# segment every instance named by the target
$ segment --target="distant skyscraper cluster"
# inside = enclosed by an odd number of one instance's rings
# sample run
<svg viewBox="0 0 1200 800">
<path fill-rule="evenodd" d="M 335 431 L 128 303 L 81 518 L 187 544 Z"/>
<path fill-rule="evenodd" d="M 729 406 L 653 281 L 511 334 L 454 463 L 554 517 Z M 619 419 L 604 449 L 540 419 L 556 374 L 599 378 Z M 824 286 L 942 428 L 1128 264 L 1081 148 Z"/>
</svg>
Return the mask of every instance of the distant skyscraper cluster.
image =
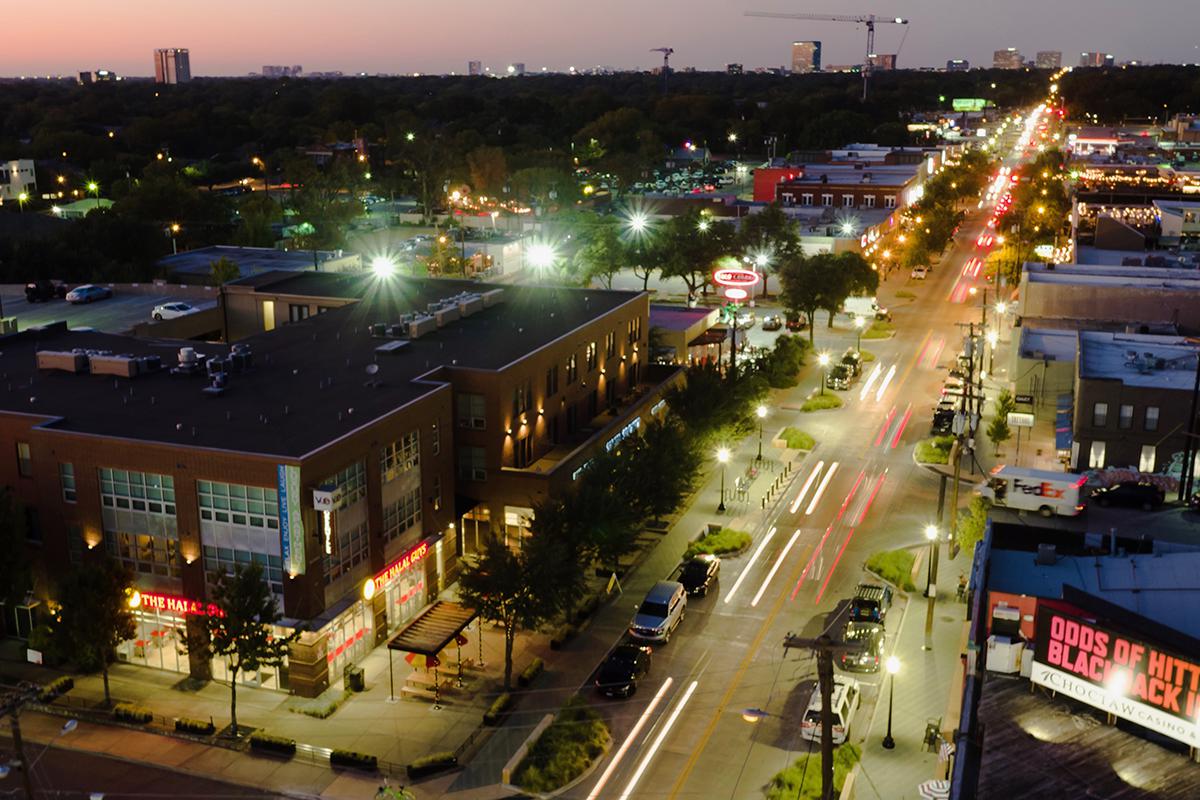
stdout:
<svg viewBox="0 0 1200 800">
<path fill-rule="evenodd" d="M 1094 52 L 1085 52 L 1081 53 L 1079 67 L 1110 67 L 1114 65 L 1114 56 L 1100 51 Z"/>
<path fill-rule="evenodd" d="M 191 80 L 189 50 L 185 48 L 169 48 L 154 50 L 155 78 L 156 83 L 165 84 L 185 83 Z"/>
<path fill-rule="evenodd" d="M 301 65 L 294 65 L 290 66 L 280 65 L 263 65 L 261 74 L 265 77 L 275 78 L 280 77 L 299 77 L 303 74 L 303 69 Z"/>
<path fill-rule="evenodd" d="M 1035 64 L 1036 68 L 1054 70 L 1060 69 L 1062 65 L 1062 55 L 1061 51 L 1040 51 L 1036 53 Z"/>
<path fill-rule="evenodd" d="M 791 71 L 798 74 L 816 72 L 821 71 L 821 41 L 798 41 L 792 43 L 791 64 Z"/>
</svg>

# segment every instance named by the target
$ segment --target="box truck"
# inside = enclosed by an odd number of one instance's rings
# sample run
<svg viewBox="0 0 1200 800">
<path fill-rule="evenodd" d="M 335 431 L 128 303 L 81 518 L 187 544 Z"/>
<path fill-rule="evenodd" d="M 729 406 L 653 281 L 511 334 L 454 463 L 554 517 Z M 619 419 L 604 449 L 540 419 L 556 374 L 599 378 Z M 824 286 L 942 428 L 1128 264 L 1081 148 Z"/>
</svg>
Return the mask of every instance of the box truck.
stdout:
<svg viewBox="0 0 1200 800">
<path fill-rule="evenodd" d="M 880 307 L 875 297 L 866 297 L 852 296 L 846 298 L 843 305 L 843 312 L 850 315 L 862 317 L 868 320 L 890 320 L 891 316 L 887 308 Z"/>
<path fill-rule="evenodd" d="M 1081 495 L 1087 477 L 1076 474 L 1022 468 L 999 465 L 992 470 L 988 479 L 977 487 L 977 492 L 998 507 L 1022 510 L 1035 511 L 1045 517 L 1056 515 L 1065 516 L 1078 516 L 1086 507 Z"/>
</svg>

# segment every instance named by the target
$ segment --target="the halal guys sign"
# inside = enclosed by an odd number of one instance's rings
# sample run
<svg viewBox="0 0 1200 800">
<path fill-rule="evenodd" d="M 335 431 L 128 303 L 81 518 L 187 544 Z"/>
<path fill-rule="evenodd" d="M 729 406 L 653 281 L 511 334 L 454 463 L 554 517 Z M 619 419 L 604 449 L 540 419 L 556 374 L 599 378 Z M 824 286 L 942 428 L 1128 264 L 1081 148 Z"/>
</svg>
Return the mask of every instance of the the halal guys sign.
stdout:
<svg viewBox="0 0 1200 800">
<path fill-rule="evenodd" d="M 1033 682 L 1195 747 L 1200 747 L 1200 664 L 1156 645 L 1044 605 L 1039 605 L 1032 677 Z"/>
</svg>

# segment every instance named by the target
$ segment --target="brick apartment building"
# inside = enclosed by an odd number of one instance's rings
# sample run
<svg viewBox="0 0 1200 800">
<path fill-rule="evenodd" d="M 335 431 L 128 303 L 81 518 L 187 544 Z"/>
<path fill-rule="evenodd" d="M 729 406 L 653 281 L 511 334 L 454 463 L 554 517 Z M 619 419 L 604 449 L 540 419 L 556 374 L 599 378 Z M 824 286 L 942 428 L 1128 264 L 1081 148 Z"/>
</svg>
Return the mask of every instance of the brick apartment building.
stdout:
<svg viewBox="0 0 1200 800">
<path fill-rule="evenodd" d="M 680 372 L 646 364 L 648 298 L 644 293 L 492 286 L 471 282 L 320 273 L 263 274 L 227 287 L 220 310 L 227 343 L 160 340 L 69 330 L 61 323 L 4 337 L 7 395 L 0 395 L 0 436 L 14 459 L 0 459 L 0 478 L 28 509 L 30 547 L 51 575 L 105 550 L 136 574 L 138 636 L 118 649 L 122 660 L 200 677 L 226 677 L 224 665 L 183 651 L 189 624 L 206 609 L 213 575 L 251 561 L 262 565 L 290 628 L 305 627 L 285 667 L 255 676 L 256 683 L 313 697 L 415 615 L 455 578 L 461 554 L 474 552 L 492 531 L 514 541 L 527 534 L 533 505 L 553 491 L 570 486 L 595 451 L 633 433 L 655 412 Z M 5 612 L 5 623 L 24 633 L 46 596 Z"/>
</svg>

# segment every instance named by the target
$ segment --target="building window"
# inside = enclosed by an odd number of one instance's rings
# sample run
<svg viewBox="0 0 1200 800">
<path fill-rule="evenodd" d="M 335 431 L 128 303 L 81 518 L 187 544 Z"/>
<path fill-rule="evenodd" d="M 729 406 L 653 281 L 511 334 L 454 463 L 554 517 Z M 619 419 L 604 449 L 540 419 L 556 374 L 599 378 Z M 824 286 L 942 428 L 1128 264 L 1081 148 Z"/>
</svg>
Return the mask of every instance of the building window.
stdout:
<svg viewBox="0 0 1200 800">
<path fill-rule="evenodd" d="M 595 341 L 588 343 L 585 349 L 585 359 L 587 368 L 589 372 L 594 371 L 597 366 L 597 346 Z"/>
<path fill-rule="evenodd" d="M 431 453 L 436 456 L 440 454 L 440 431 L 438 423 L 434 422 L 431 426 Z"/>
<path fill-rule="evenodd" d="M 573 353 L 567 358 L 566 367 L 566 381 L 568 385 L 573 383 L 578 380 L 577 355 Z"/>
<path fill-rule="evenodd" d="M 884 196 L 884 200 L 883 207 L 886 209 L 892 209 L 896 207 L 896 198 L 893 194 L 888 196 Z"/>
<path fill-rule="evenodd" d="M 813 201 L 814 197 L 812 193 L 803 193 L 801 196 L 801 205 L 810 207 L 813 205 Z"/>
<path fill-rule="evenodd" d="M 381 452 L 381 470 L 383 483 L 389 482 L 405 472 L 419 466 L 419 435 L 417 431 L 413 431 L 396 441 L 384 446 Z"/>
<path fill-rule="evenodd" d="M 110 555 L 123 563 L 136 573 L 176 578 L 180 577 L 178 546 L 176 541 L 167 537 L 117 532 L 107 532 L 105 536 L 107 549 Z"/>
<path fill-rule="evenodd" d="M 275 489 L 200 480 L 197 484 L 201 520 L 273 530 L 279 530 L 279 510 L 277 490 Z"/>
<path fill-rule="evenodd" d="M 432 496 L 431 500 L 433 509 L 435 511 L 440 511 L 442 502 L 440 476 L 434 475 L 431 484 L 432 492 Z"/>
<path fill-rule="evenodd" d="M 549 368 L 546 373 L 545 386 L 545 393 L 547 400 L 558 392 L 558 379 L 559 367 L 556 365 Z"/>
<path fill-rule="evenodd" d="M 1093 413 L 1093 427 L 1102 427 L 1106 426 L 1108 407 L 1107 403 L 1098 402 L 1094 404 Z"/>
<path fill-rule="evenodd" d="M 294 323 L 308 318 L 310 314 L 310 306 L 301 304 L 289 304 L 289 321 Z"/>
<path fill-rule="evenodd" d="M 325 564 L 325 584 L 330 584 L 342 577 L 350 575 L 354 567 L 366 561 L 368 556 L 368 547 L 367 524 L 364 522 L 343 531 L 338 531 L 336 545 L 332 554 L 324 556 Z"/>
<path fill-rule="evenodd" d="M 393 503 L 383 508 L 383 530 L 384 538 L 389 541 L 397 538 L 412 527 L 420 524 L 422 515 L 420 486 L 406 493 Z"/>
<path fill-rule="evenodd" d="M 532 461 L 532 436 L 527 436 L 516 439 L 514 449 L 514 464 L 516 468 L 522 469 L 528 466 Z"/>
<path fill-rule="evenodd" d="M 825 207 L 833 207 L 833 194 L 826 193 L 821 195 L 821 205 Z"/>
<path fill-rule="evenodd" d="M 513 396 L 512 414 L 514 419 L 530 410 L 532 403 L 532 381 L 528 380 L 514 387 Z"/>
<path fill-rule="evenodd" d="M 366 496 L 366 474 L 365 461 L 360 460 L 353 463 L 344 469 L 323 481 L 323 485 L 330 485 L 341 490 L 341 499 L 339 508 L 347 508 Z"/>
<path fill-rule="evenodd" d="M 1157 431 L 1159 422 L 1159 407 L 1155 406 L 1147 406 L 1144 419 L 1144 426 L 1146 431 Z"/>
<path fill-rule="evenodd" d="M 1133 405 L 1129 404 L 1122 404 L 1119 408 L 1119 419 L 1118 423 L 1120 429 L 1128 429 L 1132 427 L 1133 413 Z"/>
<path fill-rule="evenodd" d="M 616 332 L 612 331 L 606 335 L 605 342 L 606 359 L 613 359 L 616 355 Z"/>
<path fill-rule="evenodd" d="M 61 490 L 64 502 L 75 503 L 77 498 L 75 477 L 72 463 L 65 462 L 59 464 Z"/>
<path fill-rule="evenodd" d="M 876 197 L 873 195 L 865 195 L 863 199 L 865 208 L 874 208 L 876 203 Z"/>
<path fill-rule="evenodd" d="M 173 478 L 168 476 L 124 470 L 101 468 L 100 473 L 102 504 L 109 507 L 159 515 L 174 516 L 176 512 Z"/>
<path fill-rule="evenodd" d="M 20 477 L 32 477 L 32 470 L 31 449 L 29 443 L 23 442 L 17 442 L 16 446 L 17 450 L 18 469 Z"/>
<path fill-rule="evenodd" d="M 458 426 L 479 430 L 486 429 L 485 400 L 483 395 L 476 394 L 460 393 L 456 397 L 457 421 Z"/>
<path fill-rule="evenodd" d="M 1149 473 L 1154 471 L 1156 464 L 1156 448 L 1154 444 L 1147 444 L 1142 446 L 1139 461 L 1139 471 Z"/>
<path fill-rule="evenodd" d="M 849 208 L 854 207 L 855 203 L 855 197 L 851 194 L 844 194 L 842 198 L 843 207 Z"/>
<path fill-rule="evenodd" d="M 487 477 L 486 466 L 486 451 L 482 447 L 462 446 L 458 448 L 458 459 L 457 470 L 459 479 L 470 481 L 485 481 Z"/>
<path fill-rule="evenodd" d="M 630 320 L 627 324 L 627 344 L 633 344 L 639 342 L 641 338 L 642 326 L 642 318 L 639 316 Z"/>
<path fill-rule="evenodd" d="M 572 405 L 566 409 L 566 432 L 568 436 L 573 435 L 578 429 L 578 410 L 576 405 Z"/>
<path fill-rule="evenodd" d="M 1094 441 L 1091 445 L 1088 464 L 1089 468 L 1101 468 L 1105 466 L 1105 459 L 1106 449 L 1105 442 L 1101 441 Z"/>
<path fill-rule="evenodd" d="M 210 592 L 212 588 L 212 577 L 222 574 L 232 574 L 238 565 L 246 566 L 252 563 L 259 563 L 266 581 L 274 594 L 283 595 L 282 556 L 262 553 L 241 549 L 207 546 L 203 548 L 204 567 Z"/>
</svg>

